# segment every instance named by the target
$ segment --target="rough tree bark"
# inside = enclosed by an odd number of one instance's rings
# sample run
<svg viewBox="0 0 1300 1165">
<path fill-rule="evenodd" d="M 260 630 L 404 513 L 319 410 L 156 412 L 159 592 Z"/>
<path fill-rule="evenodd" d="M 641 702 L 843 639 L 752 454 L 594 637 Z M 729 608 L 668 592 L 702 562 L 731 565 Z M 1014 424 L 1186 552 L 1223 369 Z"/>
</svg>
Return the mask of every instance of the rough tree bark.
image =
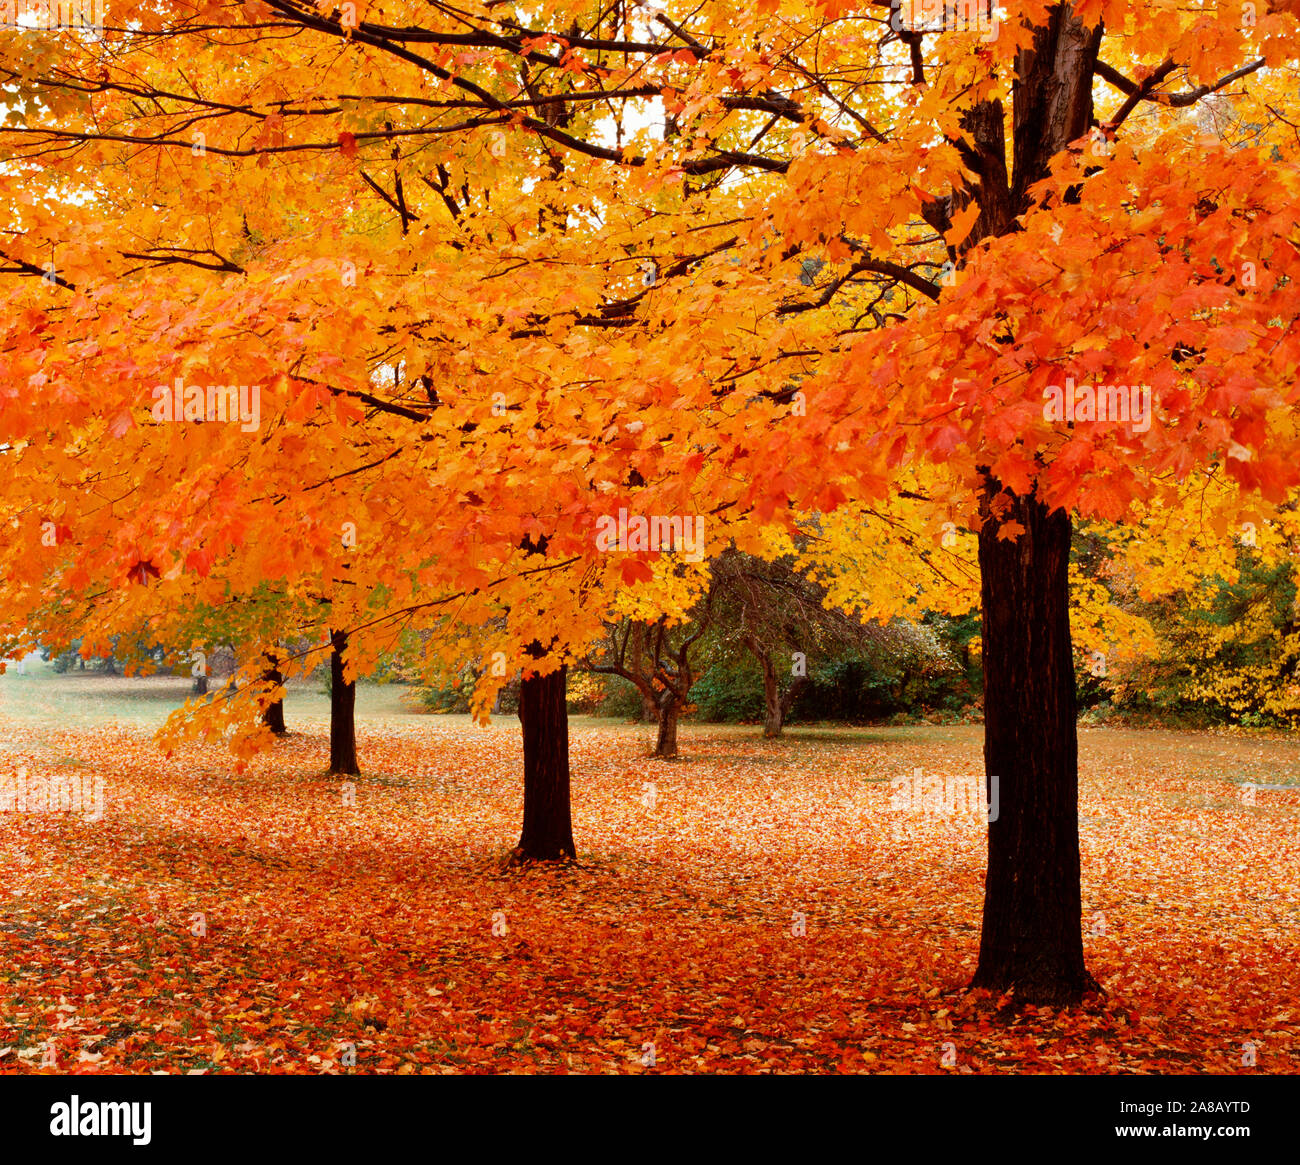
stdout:
<svg viewBox="0 0 1300 1165">
<path fill-rule="evenodd" d="M 656 653 L 656 668 L 662 689 L 655 694 L 657 702 L 658 726 L 654 756 L 663 759 L 672 759 L 678 756 L 678 727 L 680 712 L 687 706 L 694 681 L 694 673 L 690 657 L 690 649 L 704 633 L 710 619 L 707 612 L 699 619 L 696 631 L 682 641 L 675 654 L 674 669 L 664 671 Z"/>
<path fill-rule="evenodd" d="M 1084 963 L 1081 920 L 1075 676 L 1070 634 L 1068 577 L 1072 524 L 1064 510 L 1050 513 L 1037 499 L 1004 493 L 1009 508 L 999 516 L 1025 527 L 1016 540 L 998 538 L 998 520 L 986 521 L 978 539 L 982 582 L 986 774 L 997 781 L 996 818 L 988 824 L 988 864 L 979 963 L 971 986 L 1003 991 L 1014 987 L 1018 1001 L 1065 1005 L 1098 988 Z M 997 483 L 989 483 L 982 502 L 985 516 L 997 494 Z"/>
<path fill-rule="evenodd" d="M 750 636 L 745 639 L 745 645 L 758 661 L 762 670 L 764 687 L 764 738 L 775 739 L 781 736 L 786 718 L 799 692 L 808 682 L 807 677 L 797 676 L 783 695 L 780 690 L 775 660 L 770 651 L 766 650 L 757 638 Z"/>
<path fill-rule="evenodd" d="M 520 839 L 508 864 L 577 858 L 572 832 L 567 704 L 567 664 L 547 675 L 526 675 L 521 684 L 519 710 L 522 730 L 524 759 L 524 821 Z M 524 537 L 520 547 L 529 555 L 546 555 L 547 539 Z M 539 661 L 549 653 L 539 640 L 528 647 L 528 654 Z"/>
<path fill-rule="evenodd" d="M 637 620 L 633 625 L 631 633 L 632 673 L 640 675 L 643 669 L 642 664 L 645 651 L 645 624 Z M 653 695 L 645 690 L 639 689 L 641 703 L 639 720 L 643 723 L 652 723 L 658 719 L 658 707 Z"/>
<path fill-rule="evenodd" d="M 330 737 L 330 775 L 359 775 L 355 735 L 355 682 L 344 683 L 343 655 L 347 645 L 347 634 L 341 631 L 332 631 L 330 635 L 332 649 L 330 662 L 331 672 L 330 702 L 331 708 Z"/>
<path fill-rule="evenodd" d="M 513 862 L 575 859 L 576 851 L 572 832 L 566 691 L 567 685 L 567 665 L 545 676 L 534 675 L 524 679 L 521 687 L 520 708 L 524 754 L 524 817 L 521 837 L 512 857 Z M 534 658 L 542 658 L 546 653 L 538 642 L 529 647 Z"/>
<path fill-rule="evenodd" d="M 281 699 L 268 704 L 262 715 L 262 723 L 276 735 L 285 735 L 287 731 L 285 723 L 283 700 Z M 268 652 L 265 657 L 269 665 L 262 678 L 268 682 L 278 685 L 283 684 L 283 677 L 278 668 L 278 661 L 273 653 Z"/>
<path fill-rule="evenodd" d="M 672 759 L 678 755 L 677 732 L 680 707 L 678 701 L 669 693 L 665 693 L 666 699 L 658 706 L 658 726 L 654 756 L 663 759 Z"/>
<path fill-rule="evenodd" d="M 771 697 L 766 698 L 764 736 L 773 739 L 778 738 L 782 735 L 785 723 L 799 693 L 810 681 L 805 677 L 796 677 L 784 693 L 778 694 L 779 690 L 773 680 L 773 693 Z"/>
</svg>

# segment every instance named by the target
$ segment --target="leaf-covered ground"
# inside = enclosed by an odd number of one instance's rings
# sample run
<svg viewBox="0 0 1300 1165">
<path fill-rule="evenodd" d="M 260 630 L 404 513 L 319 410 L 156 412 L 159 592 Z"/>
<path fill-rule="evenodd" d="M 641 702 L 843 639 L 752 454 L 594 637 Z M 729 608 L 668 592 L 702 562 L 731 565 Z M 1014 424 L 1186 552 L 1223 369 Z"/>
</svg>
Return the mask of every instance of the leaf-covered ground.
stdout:
<svg viewBox="0 0 1300 1165">
<path fill-rule="evenodd" d="M 1082 838 L 1087 958 L 1108 996 L 1077 1012 L 998 1013 L 991 1001 L 963 993 L 978 951 L 984 837 L 974 816 L 899 809 L 891 780 L 915 770 L 953 776 L 979 772 L 979 729 L 807 730 L 768 744 L 751 728 L 686 728 L 681 763 L 648 760 L 643 730 L 585 722 L 571 733 L 578 866 L 501 874 L 498 862 L 517 837 L 522 793 L 519 728 L 511 716 L 483 730 L 461 718 L 394 716 L 363 722 L 354 807 L 341 781 L 321 776 L 326 724 L 314 719 L 241 773 L 221 750 L 196 747 L 165 760 L 138 726 L 108 726 L 62 731 L 0 719 L 0 774 L 103 776 L 104 817 L 0 813 L 0 1071 L 121 1072 L 1295 1072 L 1300 1071 L 1300 743 L 1161 732 L 1082 731 Z"/>
</svg>

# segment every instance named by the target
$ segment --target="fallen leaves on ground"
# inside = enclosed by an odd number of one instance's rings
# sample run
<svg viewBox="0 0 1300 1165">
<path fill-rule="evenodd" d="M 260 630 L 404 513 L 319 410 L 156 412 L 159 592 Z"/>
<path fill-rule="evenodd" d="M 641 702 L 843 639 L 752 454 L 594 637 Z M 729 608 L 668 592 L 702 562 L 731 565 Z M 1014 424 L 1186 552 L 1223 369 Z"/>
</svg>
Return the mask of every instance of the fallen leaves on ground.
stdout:
<svg viewBox="0 0 1300 1165">
<path fill-rule="evenodd" d="M 576 865 L 502 872 L 500 861 L 517 839 L 523 787 L 518 727 L 511 718 L 481 729 L 457 717 L 363 724 L 359 736 L 364 774 L 349 786 L 320 772 L 326 728 L 315 720 L 239 771 L 224 752 L 196 745 L 166 758 L 136 728 L 42 733 L 0 729 L 0 769 L 104 779 L 104 815 L 0 813 L 0 1072 L 895 1072 L 1300 1072 L 1299 745 L 1162 732 L 1082 731 L 1082 821 L 1085 951 L 1107 994 L 1075 1011 L 1000 1011 L 988 996 L 964 992 L 978 953 L 985 838 L 976 816 L 897 810 L 890 781 L 914 770 L 958 776 L 980 772 L 979 728 L 804 732 L 766 743 L 751 729 L 685 729 L 682 761 L 649 760 L 640 733 L 581 727 L 571 734 Z"/>
</svg>

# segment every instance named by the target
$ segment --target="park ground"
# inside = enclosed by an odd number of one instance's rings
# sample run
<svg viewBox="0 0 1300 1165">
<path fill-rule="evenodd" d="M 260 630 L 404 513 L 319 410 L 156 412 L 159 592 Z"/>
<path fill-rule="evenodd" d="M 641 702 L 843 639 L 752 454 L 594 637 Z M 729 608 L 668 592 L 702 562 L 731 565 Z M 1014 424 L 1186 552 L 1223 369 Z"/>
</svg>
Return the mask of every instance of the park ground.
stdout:
<svg viewBox="0 0 1300 1165">
<path fill-rule="evenodd" d="M 291 735 L 243 768 L 213 744 L 160 753 L 150 735 L 187 692 L 185 680 L 51 675 L 45 664 L 0 677 L 0 780 L 77 776 L 87 791 L 101 778 L 104 812 L 0 813 L 0 1072 L 501 1072 L 1300 1073 L 1300 741 L 1288 737 L 1081 728 L 1081 819 L 1085 952 L 1105 994 L 1073 1012 L 1007 1009 L 963 990 L 978 956 L 985 831 L 975 815 L 899 810 L 899 779 L 917 769 L 954 778 L 982 772 L 980 727 L 792 728 L 784 741 L 764 742 L 754 726 L 684 726 L 681 761 L 651 760 L 648 728 L 577 717 L 571 725 L 576 865 L 502 872 L 521 823 L 522 757 L 517 719 L 505 715 L 484 729 L 465 717 L 412 714 L 391 685 L 360 688 L 357 732 L 363 775 L 351 786 L 325 775 L 328 707 L 320 691 L 295 689 L 286 703 Z"/>
</svg>

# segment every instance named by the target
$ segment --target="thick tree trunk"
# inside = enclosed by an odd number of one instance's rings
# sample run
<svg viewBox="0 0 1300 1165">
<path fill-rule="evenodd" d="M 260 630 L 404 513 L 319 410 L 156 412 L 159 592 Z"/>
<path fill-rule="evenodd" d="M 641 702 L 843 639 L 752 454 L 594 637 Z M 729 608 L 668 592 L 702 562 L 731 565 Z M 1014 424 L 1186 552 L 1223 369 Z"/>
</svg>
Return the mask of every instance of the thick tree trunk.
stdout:
<svg viewBox="0 0 1300 1165">
<path fill-rule="evenodd" d="M 654 756 L 666 759 L 674 758 L 678 755 L 677 736 L 679 705 L 676 699 L 670 699 L 658 707 L 658 728 Z"/>
<path fill-rule="evenodd" d="M 264 715 L 264 724 L 276 735 L 287 735 L 287 729 L 284 716 L 283 700 L 278 700 L 268 705 Z M 274 676 L 274 682 L 281 683 L 282 679 L 278 674 Z"/>
<path fill-rule="evenodd" d="M 1098 985 L 1085 967 L 1082 945 L 1075 684 L 1068 611 L 1071 520 L 1063 510 L 1051 513 L 1034 497 L 1001 495 L 1011 503 L 998 516 L 1025 527 L 1017 539 L 999 539 L 997 518 L 987 519 L 997 485 L 992 482 L 981 500 L 986 519 L 978 540 L 982 587 L 986 776 L 998 814 L 988 827 L 989 852 L 979 960 L 972 986 L 1002 992 L 1013 989 L 1018 1002 L 1061 1006 L 1074 1003 Z"/>
<path fill-rule="evenodd" d="M 345 632 L 331 632 L 331 680 L 330 699 L 331 711 L 330 734 L 330 773 L 334 775 L 359 775 L 360 771 L 357 758 L 355 734 L 355 682 L 344 683 L 343 653 L 348 642 Z"/>
<path fill-rule="evenodd" d="M 208 694 L 209 688 L 209 683 L 207 675 L 194 677 L 194 682 L 192 690 L 192 695 L 199 696 Z"/>
<path fill-rule="evenodd" d="M 521 683 L 519 706 L 524 755 L 524 820 L 520 839 L 509 864 L 577 858 L 572 832 L 566 691 L 567 687 L 567 664 L 549 674 L 526 676 Z M 529 556 L 545 556 L 547 537 L 534 538 L 530 535 L 523 538 L 521 548 Z M 539 640 L 532 643 L 527 652 L 534 659 L 543 659 L 548 651 Z"/>
<path fill-rule="evenodd" d="M 283 699 L 268 704 L 262 715 L 262 723 L 276 735 L 285 735 L 287 731 L 285 723 Z M 269 667 L 263 674 L 263 680 L 278 685 L 283 684 L 283 676 L 279 671 L 275 660 L 268 656 Z"/>
<path fill-rule="evenodd" d="M 567 665 L 548 675 L 525 678 L 522 683 L 519 710 L 522 727 L 524 758 L 524 817 L 522 834 L 511 861 L 549 861 L 576 858 L 570 807 L 570 779 L 566 696 Z M 541 655 L 540 644 L 535 644 L 534 656 Z"/>
</svg>

